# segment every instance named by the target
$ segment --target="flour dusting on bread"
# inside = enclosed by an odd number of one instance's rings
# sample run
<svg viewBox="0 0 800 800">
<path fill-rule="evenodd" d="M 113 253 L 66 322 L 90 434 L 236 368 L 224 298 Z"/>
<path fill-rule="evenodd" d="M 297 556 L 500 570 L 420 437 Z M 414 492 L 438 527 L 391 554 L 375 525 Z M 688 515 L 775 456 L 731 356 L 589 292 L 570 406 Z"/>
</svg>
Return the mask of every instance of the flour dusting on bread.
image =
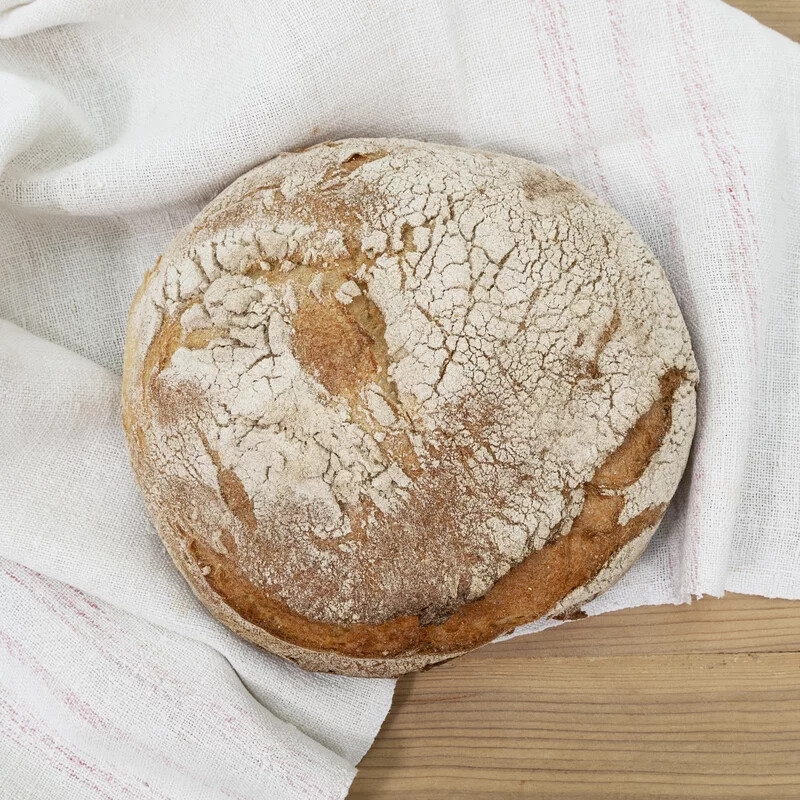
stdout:
<svg viewBox="0 0 800 800">
<path fill-rule="evenodd" d="M 685 464 L 694 428 L 695 364 L 686 327 L 662 270 L 637 234 L 608 206 L 546 167 L 511 157 L 402 140 L 354 138 L 280 156 L 245 174 L 211 203 L 172 243 L 142 288 L 131 311 L 125 381 L 126 424 L 137 474 L 161 533 L 183 531 L 235 567 L 247 582 L 309 620 L 337 625 L 379 625 L 410 616 L 432 626 L 480 598 L 526 557 L 566 537 L 587 503 L 587 492 L 601 493 L 620 527 L 670 500 Z M 596 475 L 665 393 L 665 376 L 670 376 L 668 427 L 657 442 L 643 435 L 626 454 L 625 480 Z M 203 563 L 199 579 L 213 581 L 215 566 Z"/>
</svg>

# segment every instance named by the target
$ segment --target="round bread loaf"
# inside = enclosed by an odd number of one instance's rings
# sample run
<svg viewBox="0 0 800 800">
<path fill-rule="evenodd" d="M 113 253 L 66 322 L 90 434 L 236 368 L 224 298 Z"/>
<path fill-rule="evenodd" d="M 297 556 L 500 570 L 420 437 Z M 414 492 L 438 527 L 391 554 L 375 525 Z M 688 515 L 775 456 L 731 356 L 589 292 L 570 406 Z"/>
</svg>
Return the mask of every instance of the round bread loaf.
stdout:
<svg viewBox="0 0 800 800">
<path fill-rule="evenodd" d="M 405 140 L 352 138 L 281 155 L 241 176 L 176 237 L 142 284 L 130 311 L 123 386 L 125 424 L 134 470 L 161 538 L 194 592 L 219 620 L 251 641 L 308 669 L 366 676 L 396 676 L 466 652 L 530 620 L 569 613 L 613 583 L 643 551 L 680 480 L 694 432 L 697 371 L 686 326 L 661 267 L 629 223 L 587 191 L 542 165 L 508 156 Z"/>
</svg>

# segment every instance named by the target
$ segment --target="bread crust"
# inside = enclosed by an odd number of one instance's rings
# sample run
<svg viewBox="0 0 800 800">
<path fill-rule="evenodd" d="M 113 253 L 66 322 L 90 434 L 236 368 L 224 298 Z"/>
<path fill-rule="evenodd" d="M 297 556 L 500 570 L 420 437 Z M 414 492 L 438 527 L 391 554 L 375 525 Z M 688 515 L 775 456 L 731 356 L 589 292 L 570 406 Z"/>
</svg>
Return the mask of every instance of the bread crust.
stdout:
<svg viewBox="0 0 800 800">
<path fill-rule="evenodd" d="M 577 608 L 617 580 L 644 549 L 658 524 L 685 466 L 694 429 L 697 370 L 684 323 L 662 271 L 632 228 L 588 192 L 542 166 L 504 156 L 399 140 L 344 140 L 271 161 L 235 182 L 178 236 L 143 282 L 130 311 L 123 381 L 123 418 L 133 466 L 159 534 L 190 586 L 215 617 L 243 637 L 308 669 L 357 676 L 393 677 L 462 654 L 522 624 Z M 461 332 L 472 373 L 462 383 L 440 364 L 432 401 L 397 333 L 411 314 L 400 302 L 459 279 L 459 237 L 468 243 L 469 257 L 508 289 L 500 302 L 483 316 L 497 343 L 480 369 L 470 357 L 481 337 Z M 284 409 L 275 429 L 256 389 L 248 396 L 245 378 L 265 362 L 284 364 L 276 380 L 296 374 L 293 397 L 305 418 Z M 442 162 L 445 200 L 439 210 L 415 211 L 392 188 L 422 169 L 432 185 Z M 558 288 L 559 269 L 544 282 L 552 258 L 531 256 L 552 227 L 562 263 L 572 244 L 604 243 L 559 270 L 575 270 L 579 291 Z M 325 452 L 327 473 L 301 447 L 298 472 L 286 461 L 296 440 L 313 450 L 317 438 L 304 438 L 313 414 L 342 434 Z M 550 342 L 542 343 L 541 294 L 572 292 Z M 513 196 L 510 247 L 483 197 L 507 192 Z M 534 418 L 552 429 L 548 447 L 535 452 L 519 436 Z M 435 299 L 420 311 L 418 330 L 455 325 Z M 416 277 L 435 236 L 452 254 L 437 265 L 432 255 L 427 282 Z M 538 398 L 532 393 L 552 373 L 569 386 Z M 463 316 L 467 321 L 483 289 L 473 273 Z M 550 368 L 518 366 L 535 353 L 545 358 L 563 348 Z M 503 276 L 516 259 L 529 282 L 522 288 Z M 527 317 L 504 313 L 510 296 L 528 303 Z M 547 401 L 577 420 L 547 423 Z M 342 465 L 353 451 L 363 459 L 360 479 Z M 279 477 L 262 493 L 258 472 Z M 474 392 L 475 377 L 484 374 L 484 385 L 501 387 Z M 379 223 L 387 207 L 403 219 Z M 610 396 L 605 417 L 591 410 Z M 263 436 L 249 452 L 240 442 Z M 306 494 L 284 501 L 298 484 Z M 247 369 L 224 366 L 239 357 Z M 426 563 L 429 548 L 442 563 Z"/>
</svg>

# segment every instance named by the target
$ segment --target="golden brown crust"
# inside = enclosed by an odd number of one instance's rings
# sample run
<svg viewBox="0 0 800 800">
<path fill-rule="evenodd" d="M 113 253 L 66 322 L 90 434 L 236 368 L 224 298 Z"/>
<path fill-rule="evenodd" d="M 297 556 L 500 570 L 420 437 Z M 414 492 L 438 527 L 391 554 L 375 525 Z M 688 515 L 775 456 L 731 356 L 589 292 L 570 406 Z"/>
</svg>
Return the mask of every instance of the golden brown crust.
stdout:
<svg viewBox="0 0 800 800">
<path fill-rule="evenodd" d="M 602 463 L 586 488 L 585 502 L 569 533 L 533 553 L 503 577 L 479 600 L 466 604 L 440 624 L 422 625 L 418 617 L 405 617 L 378 625 L 339 625 L 310 621 L 241 576 L 234 559 L 226 558 L 179 526 L 158 529 L 190 584 L 215 615 L 247 639 L 281 653 L 305 668 L 363 676 L 389 677 L 459 655 L 517 627 L 545 616 L 568 594 L 595 579 L 622 548 L 640 537 L 649 538 L 666 510 L 663 505 L 650 508 L 623 525 L 618 520 L 625 500 L 620 494 L 603 494 L 610 489 L 622 489 L 638 480 L 670 428 L 674 392 L 687 375 L 675 369 L 661 377 L 661 395 L 633 427 L 620 447 Z M 235 508 L 241 504 L 241 486 L 229 502 Z M 289 646 L 283 649 L 276 640 Z"/>
<path fill-rule="evenodd" d="M 130 311 L 124 380 L 124 421 L 135 471 L 162 539 L 197 595 L 221 621 L 235 632 L 307 668 L 353 675 L 391 676 L 445 660 L 548 614 L 566 614 L 615 581 L 642 550 L 662 515 L 684 463 L 694 421 L 694 385 L 697 382 L 685 329 L 663 278 L 630 231 L 622 229 L 617 239 L 598 234 L 602 251 L 591 257 L 581 279 L 598 294 L 588 304 L 576 294 L 575 334 L 542 316 L 509 324 L 506 311 L 497 311 L 491 341 L 452 335 L 448 359 L 435 368 L 429 393 L 414 396 L 416 373 L 401 369 L 412 358 L 398 336 L 412 313 L 432 343 L 448 325 L 445 306 L 421 302 L 436 281 L 457 279 L 459 235 L 479 217 L 449 195 L 438 221 L 383 231 L 366 226 L 389 200 L 370 184 L 353 206 L 341 200 L 358 184 L 359 169 L 378 166 L 395 154 L 447 150 L 413 143 L 333 143 L 345 152 L 323 173 L 320 194 L 292 193 L 293 184 L 270 179 L 211 205 L 186 241 L 173 247 L 145 280 Z M 357 434 L 348 451 L 330 444 L 326 477 L 341 510 L 341 532 L 328 532 L 317 495 L 290 496 L 295 484 L 263 496 L 254 480 L 252 468 L 287 471 L 286 454 L 317 446 L 317 438 L 292 451 L 284 440 L 282 462 L 275 464 L 270 448 L 284 427 L 304 435 L 302 414 L 321 414 L 315 430 L 344 425 L 338 436 Z M 585 204 L 581 225 L 594 225 L 592 214 L 614 221 L 609 212 L 582 191 L 544 168 L 538 172 L 509 159 L 511 173 L 538 221 L 532 232 L 517 232 L 517 249 L 538 247 L 549 215 L 555 220 L 554 242 L 565 203 Z M 244 385 L 262 367 L 284 359 L 284 372 L 268 367 L 262 374 L 286 381 L 286 375 L 306 375 L 292 390 L 299 399 L 276 423 L 256 418 L 257 385 Z M 455 243 L 451 245 L 451 262 L 433 262 L 413 311 L 396 312 L 403 298 L 415 299 L 406 282 L 416 281 L 436 224 Z M 526 264 L 503 245 L 505 233 L 487 227 L 475 247 L 478 265 L 519 270 Z M 459 337 L 473 350 L 471 370 L 494 370 L 477 391 L 475 385 L 460 388 L 450 371 Z M 256 197 L 269 196 L 277 222 L 230 247 L 226 230 L 250 224 Z M 581 437 L 581 427 L 559 429 L 559 415 L 582 417 L 585 431 L 594 431 L 596 413 L 590 409 L 605 402 L 616 415 L 613 425 L 596 422 L 604 443 Z M 336 481 L 349 474 L 344 461 L 354 452 L 372 473 L 354 500 Z M 304 255 L 281 231 L 297 218 L 312 232 Z M 534 448 L 519 436 L 543 419 L 555 433 Z M 553 417 L 546 395 L 553 374 L 569 391 L 553 390 L 564 406 Z M 325 487 L 304 460 L 295 485 Z M 651 313 L 663 315 L 661 330 L 648 321 L 644 335 L 635 321 Z M 649 311 L 647 292 L 636 289 L 637 279 L 651 282 L 658 296 Z M 239 382 L 236 391 L 204 388 L 210 379 Z M 559 243 L 565 270 L 577 269 L 571 249 Z M 482 185 L 470 196 L 489 215 Z M 396 264 L 409 264 L 399 284 L 391 284 Z M 341 588 L 350 568 L 360 570 L 354 585 Z M 235 357 L 243 364 L 237 373 L 223 366 Z M 529 285 L 531 309 L 542 292 Z M 617 258 L 632 275 L 607 266 Z M 533 328 L 546 320 L 555 333 Z M 597 285 L 617 275 L 601 295 Z M 395 483 L 377 481 L 382 469 Z M 258 440 L 248 452 L 238 444 Z"/>
</svg>

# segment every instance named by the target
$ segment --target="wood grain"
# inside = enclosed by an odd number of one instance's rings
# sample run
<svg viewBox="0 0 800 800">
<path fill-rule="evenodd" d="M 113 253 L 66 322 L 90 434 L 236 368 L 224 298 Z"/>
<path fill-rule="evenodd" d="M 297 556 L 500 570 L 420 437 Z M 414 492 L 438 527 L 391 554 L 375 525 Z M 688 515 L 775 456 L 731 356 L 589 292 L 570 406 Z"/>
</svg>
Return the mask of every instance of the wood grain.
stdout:
<svg viewBox="0 0 800 800">
<path fill-rule="evenodd" d="M 401 679 L 390 715 L 373 748 L 363 760 L 349 798 L 379 800 L 442 798 L 540 798 L 577 799 L 659 798 L 746 800 L 800 798 L 800 603 L 730 595 L 721 600 L 707 598 L 688 606 L 639 608 L 583 620 L 485 648 L 431 670 Z"/>
<path fill-rule="evenodd" d="M 796 0 L 726 0 L 729 4 L 746 12 L 762 23 L 797 41 L 800 41 L 800 2 Z"/>
<path fill-rule="evenodd" d="M 762 597 L 728 595 L 723 602 L 708 598 L 688 606 L 662 606 L 637 608 L 577 621 L 530 636 L 517 638 L 477 651 L 470 658 L 549 657 L 676 653 L 800 652 L 800 603 L 786 600 L 769 600 Z"/>
</svg>

